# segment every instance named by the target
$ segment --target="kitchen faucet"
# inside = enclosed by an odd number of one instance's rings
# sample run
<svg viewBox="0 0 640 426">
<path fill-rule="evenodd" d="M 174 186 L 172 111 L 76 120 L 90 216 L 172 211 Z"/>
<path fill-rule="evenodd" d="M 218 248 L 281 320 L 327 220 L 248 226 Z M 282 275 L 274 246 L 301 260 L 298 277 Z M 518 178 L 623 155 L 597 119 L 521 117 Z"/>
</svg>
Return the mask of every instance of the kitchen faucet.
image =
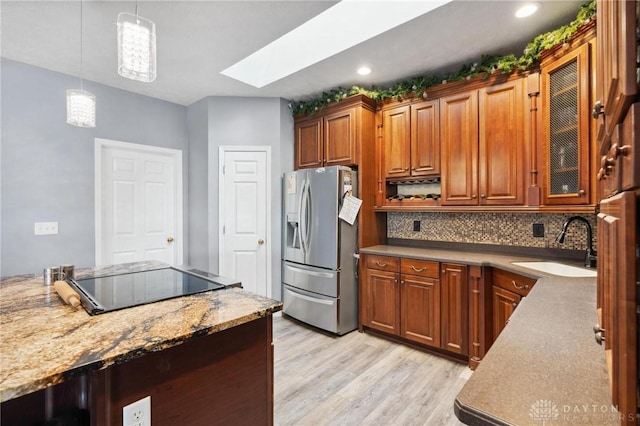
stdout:
<svg viewBox="0 0 640 426">
<path fill-rule="evenodd" d="M 572 222 L 576 221 L 583 222 L 587 229 L 587 248 L 585 262 L 585 266 L 590 268 L 592 267 L 596 267 L 597 254 L 593 247 L 592 233 L 592 229 L 590 224 L 588 220 L 583 217 L 579 216 L 572 216 L 565 222 L 559 235 L 557 236 L 556 241 L 557 243 L 564 244 L 565 237 L 568 227 Z"/>
</svg>

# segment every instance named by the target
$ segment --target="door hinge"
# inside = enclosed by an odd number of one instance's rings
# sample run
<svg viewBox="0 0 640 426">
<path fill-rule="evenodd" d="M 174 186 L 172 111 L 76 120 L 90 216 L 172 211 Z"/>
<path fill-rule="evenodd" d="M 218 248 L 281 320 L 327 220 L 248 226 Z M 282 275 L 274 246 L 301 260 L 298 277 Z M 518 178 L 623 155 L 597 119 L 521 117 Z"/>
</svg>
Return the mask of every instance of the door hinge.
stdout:
<svg viewBox="0 0 640 426">
<path fill-rule="evenodd" d="M 222 169 L 222 173 L 223 175 L 226 174 L 226 165 L 223 165 Z"/>
<path fill-rule="evenodd" d="M 223 225 L 222 230 L 222 234 L 225 235 L 226 233 L 226 227 L 227 226 Z"/>
</svg>

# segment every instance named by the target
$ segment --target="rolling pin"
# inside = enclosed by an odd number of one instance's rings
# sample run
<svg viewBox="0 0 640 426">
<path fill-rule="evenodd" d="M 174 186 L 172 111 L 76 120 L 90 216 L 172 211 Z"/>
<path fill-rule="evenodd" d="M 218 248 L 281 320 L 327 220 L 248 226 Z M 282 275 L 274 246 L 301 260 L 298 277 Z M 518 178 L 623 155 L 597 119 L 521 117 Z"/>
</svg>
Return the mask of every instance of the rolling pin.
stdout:
<svg viewBox="0 0 640 426">
<path fill-rule="evenodd" d="M 66 303 L 72 305 L 70 306 L 76 307 L 80 305 L 80 298 L 79 294 L 64 281 L 59 280 L 54 282 L 54 287 L 56 291 L 59 295 Z"/>
</svg>

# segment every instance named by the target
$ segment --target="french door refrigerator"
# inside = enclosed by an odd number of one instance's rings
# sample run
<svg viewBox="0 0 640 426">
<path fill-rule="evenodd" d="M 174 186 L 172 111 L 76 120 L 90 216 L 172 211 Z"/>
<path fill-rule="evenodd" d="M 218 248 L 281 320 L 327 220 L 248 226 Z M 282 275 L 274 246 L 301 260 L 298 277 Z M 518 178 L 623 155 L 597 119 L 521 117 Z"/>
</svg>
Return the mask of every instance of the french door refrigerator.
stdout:
<svg viewBox="0 0 640 426">
<path fill-rule="evenodd" d="M 339 335 L 344 334 L 357 328 L 357 296 L 356 263 L 357 243 L 357 218 L 352 225 L 338 217 L 346 194 L 357 196 L 357 173 L 342 165 L 322 168 L 301 170 L 285 173 L 283 179 L 283 245 L 282 278 L 283 313 L 314 326 Z"/>
</svg>

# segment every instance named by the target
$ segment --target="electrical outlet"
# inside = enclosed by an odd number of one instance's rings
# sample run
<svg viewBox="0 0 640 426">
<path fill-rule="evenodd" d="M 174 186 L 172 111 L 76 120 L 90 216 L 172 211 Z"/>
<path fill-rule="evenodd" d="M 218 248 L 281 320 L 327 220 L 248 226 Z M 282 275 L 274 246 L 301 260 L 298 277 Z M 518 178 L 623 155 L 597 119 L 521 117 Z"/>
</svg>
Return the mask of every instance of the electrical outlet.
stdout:
<svg viewBox="0 0 640 426">
<path fill-rule="evenodd" d="M 413 231 L 420 231 L 421 225 L 421 221 L 419 220 L 414 220 L 413 223 Z"/>
<path fill-rule="evenodd" d="M 534 223 L 533 226 L 533 237 L 544 237 L 545 233 L 544 226 L 544 224 L 536 223 Z"/>
<path fill-rule="evenodd" d="M 149 395 L 148 397 L 143 398 L 124 407 L 123 408 L 123 420 L 122 422 L 123 426 L 151 426 L 151 399 Z"/>
<path fill-rule="evenodd" d="M 36 222 L 34 225 L 34 235 L 58 235 L 58 222 Z"/>
</svg>

